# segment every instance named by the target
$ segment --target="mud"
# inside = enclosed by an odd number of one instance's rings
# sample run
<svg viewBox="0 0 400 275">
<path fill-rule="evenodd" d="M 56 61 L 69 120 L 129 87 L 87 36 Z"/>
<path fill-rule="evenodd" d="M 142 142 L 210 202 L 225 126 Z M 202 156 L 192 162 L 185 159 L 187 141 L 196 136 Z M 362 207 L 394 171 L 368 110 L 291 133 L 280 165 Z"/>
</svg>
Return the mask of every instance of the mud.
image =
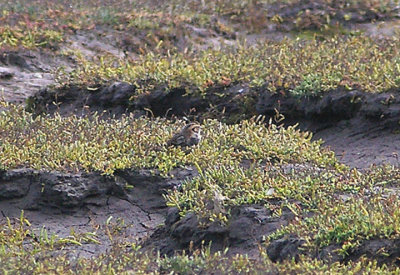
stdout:
<svg viewBox="0 0 400 275">
<path fill-rule="evenodd" d="M 400 91 L 395 91 L 379 94 L 366 93 L 355 90 L 350 92 L 338 89 L 325 94 L 321 97 L 306 98 L 299 98 L 275 94 L 265 93 L 259 99 L 257 106 L 258 113 L 268 116 L 272 116 L 276 109 L 287 118 L 284 123 L 291 125 L 298 124 L 300 129 L 313 132 L 313 140 L 322 139 L 325 145 L 335 152 L 340 161 L 351 167 L 364 169 L 370 166 L 389 163 L 399 165 L 398 153 L 400 148 L 398 142 L 400 131 Z"/>
<path fill-rule="evenodd" d="M 82 246 L 67 245 L 64 249 L 70 258 L 87 257 L 103 253 L 115 243 L 138 243 L 152 234 L 158 226 L 164 223 L 167 210 L 163 196 L 169 188 L 178 188 L 182 181 L 196 175 L 196 171 L 190 168 L 182 169 L 172 171 L 173 178 L 166 179 L 158 175 L 156 171 L 146 170 L 135 171 L 131 170 L 118 171 L 115 177 L 107 177 L 94 173 L 82 173 L 76 174 L 70 173 L 46 172 L 29 169 L 19 169 L 0 172 L 0 224 L 4 224 L 7 217 L 16 222 L 23 210 L 24 216 L 32 223 L 30 227 L 37 237 L 29 241 L 34 242 L 47 234 L 49 238 L 54 234 L 61 238 L 81 240 Z M 89 236 L 98 242 L 89 241 L 85 236 Z M 112 231 L 112 239 L 108 236 Z"/>
<path fill-rule="evenodd" d="M 17 103 L 24 103 L 27 97 L 32 95 L 37 92 L 40 88 L 54 83 L 54 77 L 52 73 L 52 67 L 56 66 L 55 64 L 62 65 L 61 61 L 52 59 L 46 54 L 38 52 L 23 51 L 19 52 L 8 52 L 0 54 L 0 96 L 7 101 Z"/>
<path fill-rule="evenodd" d="M 287 225 L 294 216 L 292 212 L 287 209 L 283 211 L 282 216 L 278 217 L 274 217 L 272 211 L 260 205 L 246 205 L 232 209 L 232 213 L 226 225 L 215 222 L 205 227 L 200 225 L 199 219 L 192 213 L 180 218 L 178 210 L 174 208 L 170 208 L 165 222 L 165 226 L 157 230 L 143 245 L 145 250 L 150 250 L 155 249 L 163 255 L 171 256 L 177 253 L 184 251 L 190 253 L 189 249 L 197 249 L 203 247 L 210 247 L 211 252 L 223 251 L 227 249 L 227 255 L 246 254 L 252 258 L 256 258 L 259 254 L 259 248 L 263 246 L 264 238 L 278 229 L 282 226 Z"/>
<path fill-rule="evenodd" d="M 200 221 L 194 213 L 181 217 L 177 208 L 166 208 L 163 196 L 169 189 L 179 188 L 183 181 L 198 175 L 197 171 L 191 167 L 172 170 L 170 178 L 162 178 L 155 170 L 129 170 L 117 171 L 114 177 L 102 176 L 96 173 L 67 173 L 38 171 L 31 169 L 18 169 L 0 172 L 0 224 L 5 224 L 7 217 L 17 224 L 22 213 L 31 222 L 30 228 L 34 234 L 24 244 L 29 245 L 45 237 L 57 236 L 64 239 L 70 239 L 81 242 L 81 246 L 67 245 L 62 249 L 70 259 L 94 256 L 111 249 L 114 244 L 135 243 L 143 246 L 142 250 L 147 251 L 157 250 L 163 255 L 172 255 L 178 252 L 207 246 L 211 243 L 211 252 L 221 251 L 229 247 L 228 254 L 245 253 L 254 258 L 258 257 L 259 247 L 263 245 L 264 238 L 292 220 L 295 215 L 286 207 L 278 218 L 271 211 L 261 205 L 248 205 L 232 208 L 229 222 L 225 225 L 215 222 L 205 227 L 200 225 Z"/>
</svg>

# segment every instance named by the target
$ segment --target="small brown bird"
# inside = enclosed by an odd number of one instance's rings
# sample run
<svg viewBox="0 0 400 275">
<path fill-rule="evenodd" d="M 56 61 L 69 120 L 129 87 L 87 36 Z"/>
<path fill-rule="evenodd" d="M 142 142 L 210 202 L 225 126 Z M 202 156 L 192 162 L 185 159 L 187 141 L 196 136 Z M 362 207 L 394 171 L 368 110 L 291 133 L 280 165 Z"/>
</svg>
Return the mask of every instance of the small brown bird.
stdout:
<svg viewBox="0 0 400 275">
<path fill-rule="evenodd" d="M 175 146 L 181 146 L 183 147 L 196 145 L 200 142 L 201 138 L 201 128 L 199 124 L 193 123 L 189 123 L 182 128 L 179 133 L 174 134 L 174 135 L 167 143 L 168 146 L 174 145 Z"/>
</svg>

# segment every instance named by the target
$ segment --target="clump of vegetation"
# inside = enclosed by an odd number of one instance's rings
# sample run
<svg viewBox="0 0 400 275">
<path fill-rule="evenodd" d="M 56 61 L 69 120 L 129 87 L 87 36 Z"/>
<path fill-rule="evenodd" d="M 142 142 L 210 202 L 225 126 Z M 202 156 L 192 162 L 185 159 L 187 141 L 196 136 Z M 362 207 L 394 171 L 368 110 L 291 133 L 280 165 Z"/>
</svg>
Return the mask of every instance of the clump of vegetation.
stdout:
<svg viewBox="0 0 400 275">
<path fill-rule="evenodd" d="M 321 84 L 321 76 L 318 74 L 311 73 L 311 74 L 304 76 L 303 80 L 300 84 L 290 91 L 293 95 L 300 97 L 305 96 L 314 96 L 321 95 L 322 89 Z"/>
<path fill-rule="evenodd" d="M 311 134 L 303 133 L 292 127 L 286 129 L 277 127 L 272 125 L 268 127 L 253 120 L 244 121 L 237 125 L 226 125 L 214 120 L 208 120 L 203 123 L 204 141 L 187 151 L 183 148 L 169 147 L 165 146 L 166 142 L 183 122 L 171 123 L 162 119 L 134 119 L 126 116 L 119 119 L 100 119 L 98 115 L 81 118 L 75 116 L 63 117 L 56 115 L 54 117 L 42 116 L 35 117 L 20 107 L 2 102 L 4 110 L 0 112 L 0 162 L 3 169 L 22 167 L 31 167 L 37 169 L 42 169 L 68 171 L 99 171 L 105 174 L 112 174 L 116 169 L 133 168 L 156 168 L 165 173 L 176 167 L 188 165 L 196 165 L 200 170 L 207 169 L 211 166 L 217 167 L 239 163 L 246 158 L 254 162 L 275 158 L 282 162 L 310 162 L 320 166 L 335 166 L 336 162 L 333 152 L 321 149 L 321 141 L 311 142 Z"/>
<path fill-rule="evenodd" d="M 348 171 L 342 167 L 335 170 L 321 169 L 311 166 L 272 165 L 267 163 L 266 165 L 254 165 L 249 168 L 243 168 L 238 164 L 219 167 L 210 167 L 198 177 L 182 185 L 182 190 L 170 192 L 167 197 L 167 205 L 177 207 L 183 215 L 188 212 L 194 212 L 206 221 L 214 221 L 218 220 L 224 223 L 228 222 L 230 211 L 233 207 L 238 205 L 261 204 L 279 216 L 283 208 L 287 207 L 296 215 L 301 216 L 305 212 L 313 211 L 320 208 L 320 202 L 339 193 L 356 194 L 369 183 L 360 180 L 358 172 L 354 170 Z"/>
<path fill-rule="evenodd" d="M 24 29 L 16 27 L 4 26 L 6 27 L 0 27 L 0 46 L 18 47 L 21 46 L 25 48 L 31 48 L 42 47 L 44 46 L 49 47 L 63 41 L 63 37 L 62 33 L 54 30 L 48 29 L 39 29 L 35 28 L 31 29 Z"/>
<path fill-rule="evenodd" d="M 178 53 L 171 55 L 165 55 L 150 53 L 141 57 L 135 61 L 120 60 L 109 57 L 102 57 L 98 60 L 92 62 L 78 55 L 79 68 L 67 75 L 59 74 L 60 84 L 73 83 L 84 85 L 96 84 L 112 80 L 118 80 L 130 82 L 139 86 L 138 93 L 152 90 L 155 86 L 166 85 L 170 88 L 194 85 L 194 91 L 206 91 L 210 86 L 217 85 L 225 86 L 234 83 L 248 83 L 254 88 L 265 84 L 270 91 L 277 91 L 290 92 L 297 95 L 317 95 L 341 87 L 345 89 L 356 89 L 377 93 L 400 87 L 400 61 L 398 54 L 400 48 L 396 38 L 378 41 L 363 37 L 354 37 L 348 38 L 336 37 L 323 41 L 285 40 L 281 42 L 266 42 L 258 46 L 252 47 L 243 46 L 237 49 L 215 50 L 210 50 L 195 54 L 186 54 Z"/>
<path fill-rule="evenodd" d="M 315 216 L 305 218 L 279 230 L 270 237 L 271 239 L 278 238 L 286 234 L 292 234 L 306 240 L 305 248 L 313 249 L 319 249 L 331 245 L 340 245 L 339 253 L 345 256 L 358 247 L 367 240 L 380 239 L 392 240 L 400 238 L 400 217 L 399 204 L 396 193 L 396 189 L 390 182 L 396 181 L 400 174 L 400 169 L 389 166 L 373 169 L 367 173 L 358 175 L 358 179 L 360 183 L 369 183 L 363 187 L 359 184 L 360 190 L 359 195 L 336 195 L 319 201 Z M 382 250 L 380 254 L 385 255 L 386 251 Z"/>
</svg>

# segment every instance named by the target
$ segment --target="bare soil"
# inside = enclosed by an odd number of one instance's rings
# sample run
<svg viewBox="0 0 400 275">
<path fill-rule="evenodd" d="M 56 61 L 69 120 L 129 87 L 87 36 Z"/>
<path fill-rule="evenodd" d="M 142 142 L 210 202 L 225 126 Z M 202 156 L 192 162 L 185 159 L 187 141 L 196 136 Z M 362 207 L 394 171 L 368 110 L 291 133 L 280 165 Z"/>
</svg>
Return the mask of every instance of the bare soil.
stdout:
<svg viewBox="0 0 400 275">
<path fill-rule="evenodd" d="M 36 235 L 31 241 L 34 242 L 44 236 L 44 229 L 49 237 L 53 235 L 63 238 L 69 238 L 73 237 L 77 240 L 83 239 L 81 246 L 65 246 L 69 256 L 73 258 L 93 256 L 102 253 L 117 243 L 139 243 L 151 235 L 159 225 L 163 225 L 167 211 L 163 196 L 168 189 L 179 187 L 183 180 L 188 179 L 196 175 L 196 171 L 190 168 L 172 170 L 173 178 L 166 179 L 149 170 L 134 171 L 128 170 L 116 172 L 116 177 L 107 177 L 94 173 L 84 173 L 74 174 L 54 172 L 46 172 L 29 169 L 20 169 L 0 172 L 0 223 L 4 223 L 7 216 L 13 220 L 20 217 L 22 209 L 24 213 L 24 217 L 28 219 Z M 98 243 L 87 240 L 86 235 L 98 241 Z"/>
</svg>

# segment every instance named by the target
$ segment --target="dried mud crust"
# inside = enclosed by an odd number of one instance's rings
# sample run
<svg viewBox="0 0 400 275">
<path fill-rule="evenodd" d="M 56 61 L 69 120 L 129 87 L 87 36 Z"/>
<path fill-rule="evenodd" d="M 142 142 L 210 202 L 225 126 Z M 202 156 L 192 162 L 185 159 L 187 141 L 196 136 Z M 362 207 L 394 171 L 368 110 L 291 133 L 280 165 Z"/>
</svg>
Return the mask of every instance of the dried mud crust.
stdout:
<svg viewBox="0 0 400 275">
<path fill-rule="evenodd" d="M 215 87 L 207 91 L 206 95 L 186 94 L 184 87 L 176 88 L 165 93 L 165 87 L 161 87 L 153 92 L 132 98 L 136 90 L 135 86 L 122 82 L 117 82 L 110 85 L 100 86 L 89 91 L 80 87 L 65 87 L 57 90 L 43 89 L 30 99 L 30 109 L 38 113 L 43 112 L 48 113 L 59 112 L 64 115 L 73 113 L 78 115 L 87 114 L 92 111 L 106 111 L 111 114 L 119 116 L 125 113 L 132 112 L 136 115 L 173 116 L 186 116 L 199 120 L 210 117 L 222 119 L 229 123 L 235 123 L 242 119 L 248 118 L 256 115 L 264 115 L 267 119 L 275 117 L 277 112 L 285 116 L 284 125 L 299 124 L 300 129 L 314 132 L 314 139 L 323 139 L 326 145 L 335 151 L 340 160 L 351 167 L 366 168 L 372 164 L 378 164 L 387 163 L 398 164 L 400 121 L 400 91 L 395 91 L 377 94 L 368 93 L 356 90 L 350 91 L 339 89 L 316 96 L 300 97 L 294 96 L 289 93 L 272 93 L 261 88 L 251 90 L 247 85 L 238 84 L 227 87 Z"/>
<path fill-rule="evenodd" d="M 155 231 L 156 227 L 164 222 L 167 209 L 162 195 L 169 189 L 179 186 L 183 180 L 192 177 L 196 174 L 194 169 L 182 169 L 172 171 L 174 178 L 163 178 L 153 171 L 147 170 L 130 170 L 118 171 L 115 177 L 106 177 L 96 173 L 75 173 L 45 172 L 29 169 L 19 169 L 0 172 L 0 224 L 6 223 L 6 217 L 13 219 L 20 217 L 22 209 L 24 212 L 24 216 L 30 221 L 32 230 L 39 235 L 43 228 L 47 230 L 49 235 L 54 234 L 63 238 L 70 236 L 72 230 L 78 234 L 94 233 L 99 244 L 91 242 L 84 243 L 80 246 L 66 247 L 70 258 L 86 257 L 102 253 L 111 247 L 115 241 L 139 242 Z M 118 235 L 111 241 L 106 232 L 106 228 L 114 225 L 118 225 L 121 229 Z M 107 220 L 112 216 L 111 223 L 107 226 Z"/>
<path fill-rule="evenodd" d="M 55 66 L 62 66 L 64 62 L 58 58 L 52 57 L 47 53 L 43 52 L 22 50 L 20 51 L 0 52 L 0 87 L 1 97 L 10 102 L 23 103 L 26 98 L 36 93 L 41 88 L 54 83 L 54 77 L 52 71 Z"/>
</svg>

